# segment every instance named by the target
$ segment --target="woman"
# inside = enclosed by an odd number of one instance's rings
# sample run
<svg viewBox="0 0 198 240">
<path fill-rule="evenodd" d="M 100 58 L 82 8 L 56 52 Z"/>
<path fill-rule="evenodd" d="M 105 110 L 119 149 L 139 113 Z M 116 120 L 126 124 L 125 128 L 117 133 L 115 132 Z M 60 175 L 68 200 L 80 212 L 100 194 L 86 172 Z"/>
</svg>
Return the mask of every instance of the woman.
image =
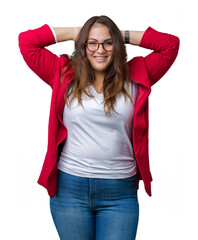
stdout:
<svg viewBox="0 0 198 240">
<path fill-rule="evenodd" d="M 166 73 L 173 63 L 178 53 L 179 45 L 179 38 L 170 34 L 159 32 L 150 27 L 143 31 L 121 31 L 111 19 L 106 16 L 96 16 L 89 19 L 82 28 L 53 28 L 46 25 L 36 29 L 20 33 L 19 38 L 20 50 L 28 66 L 43 80 L 52 87 L 52 95 L 49 122 L 48 147 L 45 159 L 38 183 L 46 188 L 50 197 L 50 205 L 52 216 L 60 238 L 70 240 L 130 240 L 135 239 L 138 224 L 139 210 L 137 195 L 139 180 L 143 180 L 146 192 L 151 197 L 151 184 L 152 178 L 149 167 L 148 144 L 148 97 L 151 91 L 151 87 Z M 68 40 L 75 40 L 75 51 L 71 57 L 65 55 L 57 56 L 45 48 L 49 45 Z M 153 50 L 147 57 L 135 57 L 127 63 L 125 44 L 131 44 Z"/>
</svg>

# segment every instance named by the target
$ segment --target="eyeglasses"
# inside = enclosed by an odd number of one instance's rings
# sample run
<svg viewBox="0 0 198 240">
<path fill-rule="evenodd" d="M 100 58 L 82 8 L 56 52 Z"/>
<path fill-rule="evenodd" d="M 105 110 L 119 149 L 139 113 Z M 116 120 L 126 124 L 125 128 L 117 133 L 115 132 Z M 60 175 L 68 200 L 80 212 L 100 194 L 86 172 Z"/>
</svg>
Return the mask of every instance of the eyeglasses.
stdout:
<svg viewBox="0 0 198 240">
<path fill-rule="evenodd" d="M 102 44 L 104 50 L 108 51 L 112 51 L 113 49 L 113 42 L 108 40 L 109 41 L 104 41 L 103 43 L 99 43 L 96 41 L 89 41 L 84 44 L 87 46 L 87 47 L 89 51 L 93 52 L 98 50 L 101 44 Z"/>
</svg>

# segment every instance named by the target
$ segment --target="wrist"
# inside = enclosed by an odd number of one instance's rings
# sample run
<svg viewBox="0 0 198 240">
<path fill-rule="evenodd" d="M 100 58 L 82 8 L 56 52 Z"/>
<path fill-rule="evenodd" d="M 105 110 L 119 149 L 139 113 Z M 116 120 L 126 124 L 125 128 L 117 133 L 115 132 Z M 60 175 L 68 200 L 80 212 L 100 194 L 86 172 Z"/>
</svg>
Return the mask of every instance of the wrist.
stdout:
<svg viewBox="0 0 198 240">
<path fill-rule="evenodd" d="M 125 44 L 129 44 L 130 42 L 130 34 L 129 30 L 125 30 L 124 33 L 124 40 Z"/>
<path fill-rule="evenodd" d="M 130 31 L 128 30 L 121 30 L 121 34 L 123 39 L 124 44 L 129 44 L 130 42 Z"/>
</svg>

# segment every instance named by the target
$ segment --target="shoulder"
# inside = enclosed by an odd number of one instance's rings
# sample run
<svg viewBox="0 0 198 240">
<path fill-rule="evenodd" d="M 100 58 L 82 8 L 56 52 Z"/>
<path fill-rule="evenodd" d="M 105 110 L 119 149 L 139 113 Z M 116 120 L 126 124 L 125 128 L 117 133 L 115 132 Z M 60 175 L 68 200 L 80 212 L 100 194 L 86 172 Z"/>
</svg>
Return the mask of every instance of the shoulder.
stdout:
<svg viewBox="0 0 198 240">
<path fill-rule="evenodd" d="M 129 70 L 129 74 L 131 75 L 134 80 L 134 81 L 150 88 L 150 83 L 148 74 L 144 59 L 144 57 L 140 56 L 136 56 L 138 57 L 134 57 L 134 58 L 127 62 Z"/>
<path fill-rule="evenodd" d="M 141 56 L 137 56 L 133 58 L 126 63 L 128 64 L 129 68 L 133 68 L 139 66 L 137 67 L 142 67 L 140 66 L 144 65 L 144 58 Z"/>
<path fill-rule="evenodd" d="M 67 65 L 71 64 L 71 57 L 70 56 L 66 54 L 61 54 L 63 55 L 60 55 L 59 63 L 61 67 Z"/>
<path fill-rule="evenodd" d="M 71 58 L 70 56 L 66 54 L 62 54 L 61 56 L 60 54 L 59 63 L 59 70 L 61 74 L 63 72 L 61 71 L 68 72 L 71 74 L 72 74 L 74 70 L 73 71 L 73 67 L 72 63 Z"/>
</svg>

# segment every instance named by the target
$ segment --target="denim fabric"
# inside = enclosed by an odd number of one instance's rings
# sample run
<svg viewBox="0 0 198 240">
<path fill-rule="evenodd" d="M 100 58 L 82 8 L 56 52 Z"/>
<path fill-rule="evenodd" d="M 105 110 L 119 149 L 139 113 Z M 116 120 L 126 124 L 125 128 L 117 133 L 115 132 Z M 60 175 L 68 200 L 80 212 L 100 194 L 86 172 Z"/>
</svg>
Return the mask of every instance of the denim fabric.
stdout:
<svg viewBox="0 0 198 240">
<path fill-rule="evenodd" d="M 137 230 L 139 215 L 139 205 L 137 195 L 137 175 L 123 179 L 114 179 L 88 178 L 76 176 L 58 170 L 58 185 L 56 197 L 50 199 L 50 208 L 53 220 L 61 240 L 135 240 Z"/>
</svg>

